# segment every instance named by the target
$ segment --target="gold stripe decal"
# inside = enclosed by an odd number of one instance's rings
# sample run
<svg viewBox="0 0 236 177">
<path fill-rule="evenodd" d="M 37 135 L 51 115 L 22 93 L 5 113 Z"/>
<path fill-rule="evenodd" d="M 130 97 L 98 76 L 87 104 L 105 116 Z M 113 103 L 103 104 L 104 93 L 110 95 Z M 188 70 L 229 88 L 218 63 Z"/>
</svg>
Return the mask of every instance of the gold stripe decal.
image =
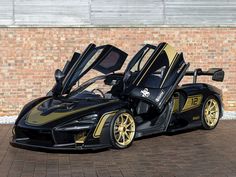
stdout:
<svg viewBox="0 0 236 177">
<path fill-rule="evenodd" d="M 201 105 L 203 96 L 201 95 L 192 95 L 194 96 L 190 96 L 188 97 L 186 102 L 184 106 L 182 111 L 180 112 L 185 112 L 198 107 Z"/>
<path fill-rule="evenodd" d="M 173 112 L 174 113 L 179 111 L 179 98 L 178 97 L 174 97 L 174 101 Z"/>
<path fill-rule="evenodd" d="M 169 63 L 171 64 L 177 53 L 175 49 L 170 45 L 169 44 L 165 46 L 167 47 L 164 48 L 164 50 L 166 53 L 168 57 Z"/>
<path fill-rule="evenodd" d="M 164 84 L 168 76 L 171 69 L 172 69 L 172 65 L 173 65 L 178 56 L 178 54 L 174 48 L 172 46 L 168 45 L 167 45 L 164 50 L 166 53 L 168 57 L 170 67 L 169 65 L 169 67 L 168 71 L 165 76 L 161 84 L 160 88 L 162 88 L 162 87 Z"/>
<path fill-rule="evenodd" d="M 117 111 L 110 111 L 112 112 L 108 112 L 102 115 L 97 125 L 93 134 L 94 139 L 95 138 L 99 138 L 100 136 L 105 123 L 109 117 L 113 116 L 115 115 Z"/>
<path fill-rule="evenodd" d="M 56 112 L 50 113 L 50 114 L 45 116 L 41 115 L 42 112 L 37 109 L 38 107 L 41 103 L 33 108 L 32 109 L 28 116 L 26 120 L 27 123 L 33 125 L 37 126 L 45 124 L 71 115 L 94 108 L 101 106 L 104 106 L 113 102 L 117 102 L 119 100 L 113 100 L 111 101 L 99 104 L 96 104 L 91 106 L 85 107 L 71 111 L 63 112 Z"/>
<path fill-rule="evenodd" d="M 181 112 L 185 112 L 198 107 L 201 105 L 203 96 L 200 94 L 198 95 L 193 95 L 188 97 L 182 110 L 178 110 L 180 109 L 179 104 L 179 97 L 174 97 L 174 100 L 173 113 L 178 113 L 179 111 Z"/>
</svg>

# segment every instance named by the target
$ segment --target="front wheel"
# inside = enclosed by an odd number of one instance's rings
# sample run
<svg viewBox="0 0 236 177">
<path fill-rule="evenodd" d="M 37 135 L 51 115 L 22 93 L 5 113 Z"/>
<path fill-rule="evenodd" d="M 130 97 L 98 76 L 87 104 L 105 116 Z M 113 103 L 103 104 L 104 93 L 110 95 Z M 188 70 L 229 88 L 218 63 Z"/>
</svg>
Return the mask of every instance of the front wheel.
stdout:
<svg viewBox="0 0 236 177">
<path fill-rule="evenodd" d="M 211 96 L 209 97 L 208 97 L 203 106 L 203 107 L 202 124 L 204 129 L 211 130 L 209 129 L 214 129 L 217 125 L 219 121 L 220 115 L 220 109 L 218 100 L 215 97 Z"/>
<path fill-rule="evenodd" d="M 113 147 L 119 149 L 123 149 L 129 147 L 132 143 L 134 139 L 135 135 L 135 123 L 134 119 L 132 115 L 129 111 L 125 110 L 121 110 L 123 111 L 119 111 L 113 118 L 110 125 L 110 137 L 111 143 Z"/>
</svg>

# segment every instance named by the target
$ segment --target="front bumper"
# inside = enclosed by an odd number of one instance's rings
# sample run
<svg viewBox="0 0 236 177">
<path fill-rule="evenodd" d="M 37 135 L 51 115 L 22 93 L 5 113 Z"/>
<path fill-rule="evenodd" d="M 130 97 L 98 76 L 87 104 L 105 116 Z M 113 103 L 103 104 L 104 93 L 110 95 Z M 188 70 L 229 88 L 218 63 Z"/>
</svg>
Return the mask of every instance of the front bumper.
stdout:
<svg viewBox="0 0 236 177">
<path fill-rule="evenodd" d="M 87 145 L 83 144 L 79 146 L 78 147 L 75 143 L 73 144 L 56 145 L 48 146 L 37 144 L 29 143 L 29 141 L 27 140 L 18 140 L 13 138 L 11 142 L 10 140 L 10 144 L 14 147 L 15 147 L 32 150 L 51 151 L 71 151 L 88 150 L 98 150 L 102 149 L 109 148 L 109 145 L 95 144 L 97 145 Z"/>
<path fill-rule="evenodd" d="M 109 143 L 102 141 L 98 138 L 93 138 L 91 134 L 92 131 L 88 129 L 87 132 L 86 136 L 81 143 L 81 139 L 76 139 L 75 135 L 79 135 L 79 133 L 83 133 L 85 131 L 81 132 L 74 132 L 74 133 L 63 131 L 55 131 L 55 129 L 45 129 L 41 128 L 25 127 L 14 126 L 13 131 L 13 135 L 12 139 L 10 143 L 12 146 L 26 149 L 37 150 L 64 150 L 68 151 L 83 150 L 95 150 L 102 149 L 110 147 L 110 143 Z"/>
</svg>

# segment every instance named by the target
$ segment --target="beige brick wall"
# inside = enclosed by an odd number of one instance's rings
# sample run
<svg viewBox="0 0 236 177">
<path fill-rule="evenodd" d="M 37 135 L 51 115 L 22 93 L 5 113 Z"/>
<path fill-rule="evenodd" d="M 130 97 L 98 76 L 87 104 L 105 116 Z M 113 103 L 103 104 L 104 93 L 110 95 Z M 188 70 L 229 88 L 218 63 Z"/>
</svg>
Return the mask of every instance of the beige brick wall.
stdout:
<svg viewBox="0 0 236 177">
<path fill-rule="evenodd" d="M 109 43 L 117 46 L 125 51 L 129 54 L 129 59 L 141 47 L 140 44 L 146 43 L 157 44 L 160 42 L 165 41 L 176 47 L 178 51 L 183 51 L 186 61 L 191 62 L 191 68 L 201 67 L 205 69 L 212 67 L 220 67 L 224 68 L 226 74 L 224 83 L 212 82 L 207 76 L 198 80 L 201 81 L 210 82 L 223 90 L 224 98 L 225 110 L 230 111 L 236 111 L 236 28 L 0 28 L 0 116 L 9 115 L 14 115 L 18 114 L 23 105 L 33 99 L 44 95 L 50 90 L 54 83 L 54 79 L 53 75 L 56 68 L 61 68 L 64 64 L 66 59 L 68 59 L 72 56 L 73 52 L 77 50 L 81 51 L 91 42 L 98 44 L 105 44 Z"/>
</svg>

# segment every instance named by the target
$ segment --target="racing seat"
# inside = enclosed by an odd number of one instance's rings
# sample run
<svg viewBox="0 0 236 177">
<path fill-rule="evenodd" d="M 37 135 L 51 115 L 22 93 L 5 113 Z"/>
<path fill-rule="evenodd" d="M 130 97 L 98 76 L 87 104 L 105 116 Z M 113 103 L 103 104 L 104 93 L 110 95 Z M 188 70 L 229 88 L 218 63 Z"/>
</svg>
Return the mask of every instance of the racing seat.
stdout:
<svg viewBox="0 0 236 177">
<path fill-rule="evenodd" d="M 164 73 L 166 68 L 166 66 L 163 66 L 160 68 L 155 72 L 149 76 L 146 80 L 143 85 L 143 87 L 152 88 L 159 88 L 159 86 L 163 78 Z"/>
</svg>

